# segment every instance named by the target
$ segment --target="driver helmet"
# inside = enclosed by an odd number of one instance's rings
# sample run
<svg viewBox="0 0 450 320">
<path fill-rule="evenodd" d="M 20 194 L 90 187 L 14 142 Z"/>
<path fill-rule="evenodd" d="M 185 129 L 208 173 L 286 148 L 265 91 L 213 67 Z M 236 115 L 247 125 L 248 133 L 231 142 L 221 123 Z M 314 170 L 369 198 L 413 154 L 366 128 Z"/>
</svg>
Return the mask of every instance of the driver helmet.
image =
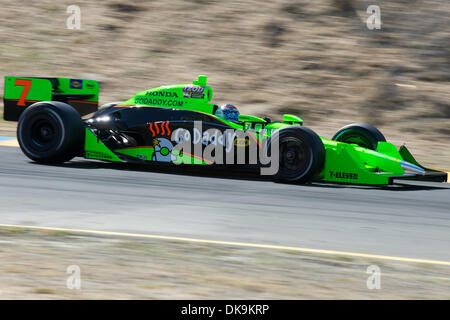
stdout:
<svg viewBox="0 0 450 320">
<path fill-rule="evenodd" d="M 230 121 L 237 122 L 238 120 L 239 114 L 240 114 L 238 110 L 234 105 L 230 104 L 224 104 L 218 108 L 215 114 L 217 116 Z"/>
</svg>

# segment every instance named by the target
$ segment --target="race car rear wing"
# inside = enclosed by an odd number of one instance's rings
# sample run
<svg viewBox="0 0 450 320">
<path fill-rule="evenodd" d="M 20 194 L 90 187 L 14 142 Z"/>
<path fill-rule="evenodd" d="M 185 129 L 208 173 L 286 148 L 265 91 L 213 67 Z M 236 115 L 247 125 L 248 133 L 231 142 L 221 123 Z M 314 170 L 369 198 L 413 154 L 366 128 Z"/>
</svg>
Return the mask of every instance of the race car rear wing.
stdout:
<svg viewBox="0 0 450 320">
<path fill-rule="evenodd" d="M 18 77 L 6 76 L 4 84 L 4 120 L 17 121 L 24 110 L 33 103 L 41 101 L 61 101 L 69 104 L 77 110 L 81 115 L 85 115 L 94 112 L 98 109 L 98 105 L 99 85 L 97 81 L 93 80 L 62 78 L 30 77 Z"/>
</svg>

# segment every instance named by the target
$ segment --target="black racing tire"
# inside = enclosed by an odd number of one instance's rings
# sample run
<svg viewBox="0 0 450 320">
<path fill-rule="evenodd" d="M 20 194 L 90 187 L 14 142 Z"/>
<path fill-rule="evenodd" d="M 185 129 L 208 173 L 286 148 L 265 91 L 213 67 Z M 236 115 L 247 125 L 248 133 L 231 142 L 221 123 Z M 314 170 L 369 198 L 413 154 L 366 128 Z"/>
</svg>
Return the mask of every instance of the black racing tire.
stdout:
<svg viewBox="0 0 450 320">
<path fill-rule="evenodd" d="M 32 160 L 42 163 L 62 163 L 70 160 L 76 156 L 82 155 L 84 142 L 85 132 L 84 124 L 79 114 L 74 108 L 67 104 L 60 102 L 51 101 L 47 102 L 37 102 L 25 109 L 19 119 L 17 130 L 17 136 L 20 147 L 26 156 Z"/>
<path fill-rule="evenodd" d="M 342 142 L 356 144 L 361 147 L 373 150 L 377 150 L 378 142 L 385 142 L 386 139 L 382 133 L 375 127 L 371 125 L 364 123 L 354 123 L 343 127 L 336 132 L 331 140 Z"/>
<path fill-rule="evenodd" d="M 325 149 L 321 138 L 312 130 L 306 127 L 300 126 L 293 126 L 281 129 L 273 134 L 269 143 L 269 152 L 271 149 L 272 140 L 277 136 L 279 140 L 279 167 L 278 172 L 274 175 L 274 179 L 279 182 L 288 182 L 305 183 L 314 179 L 323 169 L 325 160 Z"/>
</svg>

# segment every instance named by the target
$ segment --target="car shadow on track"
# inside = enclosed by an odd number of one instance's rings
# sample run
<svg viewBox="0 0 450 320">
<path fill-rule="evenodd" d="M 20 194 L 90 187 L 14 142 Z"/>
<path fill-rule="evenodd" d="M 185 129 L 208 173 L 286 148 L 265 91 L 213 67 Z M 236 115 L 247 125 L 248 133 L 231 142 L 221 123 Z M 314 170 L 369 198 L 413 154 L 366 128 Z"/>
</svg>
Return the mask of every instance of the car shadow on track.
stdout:
<svg viewBox="0 0 450 320">
<path fill-rule="evenodd" d="M 152 164 L 116 163 L 91 160 L 86 160 L 77 160 L 61 164 L 41 164 L 34 162 L 29 162 L 35 165 L 53 166 L 62 168 L 87 169 L 109 169 L 125 171 L 141 171 L 177 175 L 211 178 L 254 181 L 273 181 L 273 183 L 280 183 L 275 181 L 269 176 L 264 176 L 260 175 L 258 169 L 253 172 L 249 172 L 238 167 L 235 167 L 231 170 L 222 166 L 202 166 L 200 169 L 198 165 Z M 291 185 L 297 185 L 300 187 L 323 188 L 344 189 L 388 190 L 391 191 L 414 191 L 450 189 L 445 184 L 415 181 L 401 182 L 396 182 L 391 185 L 373 186 L 375 185 L 359 185 L 340 183 L 317 181 L 304 184 L 289 183 Z"/>
</svg>

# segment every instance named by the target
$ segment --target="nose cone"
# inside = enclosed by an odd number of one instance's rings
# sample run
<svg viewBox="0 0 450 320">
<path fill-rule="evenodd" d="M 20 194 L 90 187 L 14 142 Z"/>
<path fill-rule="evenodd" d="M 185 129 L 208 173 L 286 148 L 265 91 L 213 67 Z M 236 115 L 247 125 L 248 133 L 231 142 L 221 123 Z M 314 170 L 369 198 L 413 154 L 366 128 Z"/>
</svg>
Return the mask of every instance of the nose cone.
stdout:
<svg viewBox="0 0 450 320">
<path fill-rule="evenodd" d="M 401 161 L 400 163 L 402 168 L 403 168 L 405 174 L 419 174 L 423 175 L 425 174 L 425 170 L 417 166 L 405 161 Z"/>
</svg>

